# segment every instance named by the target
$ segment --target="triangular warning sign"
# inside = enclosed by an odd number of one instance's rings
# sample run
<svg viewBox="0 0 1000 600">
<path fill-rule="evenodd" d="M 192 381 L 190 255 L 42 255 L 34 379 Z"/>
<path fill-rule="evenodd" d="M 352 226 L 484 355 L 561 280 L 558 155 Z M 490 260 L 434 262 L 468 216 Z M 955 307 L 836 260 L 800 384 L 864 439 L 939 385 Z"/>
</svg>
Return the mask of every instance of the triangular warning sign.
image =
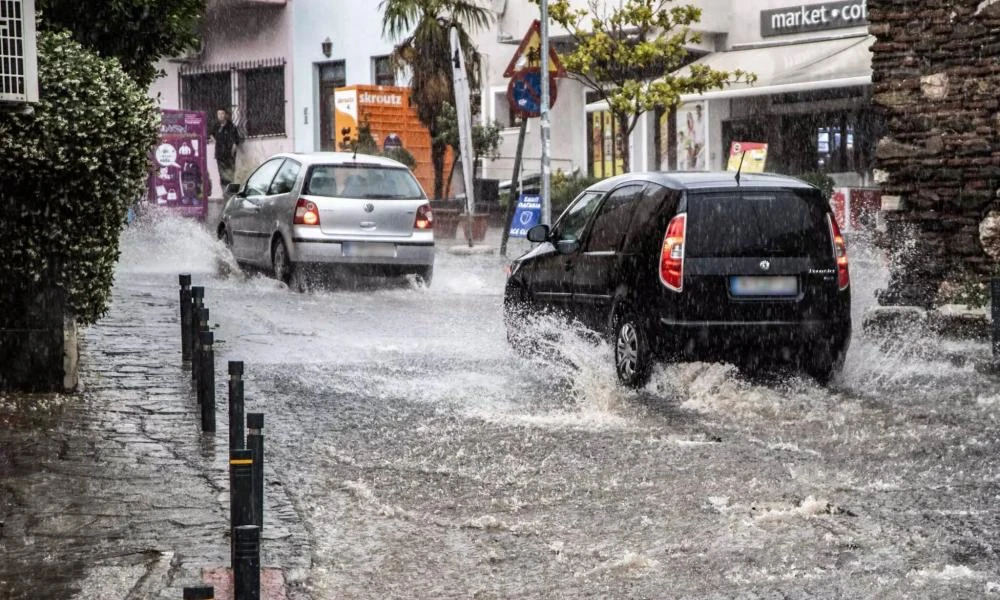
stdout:
<svg viewBox="0 0 1000 600">
<path fill-rule="evenodd" d="M 539 20 L 534 20 L 504 72 L 503 76 L 509 78 L 513 76 L 519 71 L 529 68 L 540 68 L 541 62 L 541 28 Z M 550 43 L 549 50 L 549 69 L 550 75 L 559 76 L 565 76 L 565 71 L 554 49 Z M 526 59 L 523 64 L 518 65 L 522 58 Z"/>
</svg>

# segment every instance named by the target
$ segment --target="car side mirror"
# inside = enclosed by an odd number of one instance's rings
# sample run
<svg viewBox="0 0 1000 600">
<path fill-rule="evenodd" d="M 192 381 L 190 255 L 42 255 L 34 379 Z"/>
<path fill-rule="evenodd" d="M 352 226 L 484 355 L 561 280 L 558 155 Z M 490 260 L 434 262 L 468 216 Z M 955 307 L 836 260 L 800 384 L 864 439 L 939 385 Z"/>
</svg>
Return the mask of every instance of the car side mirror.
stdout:
<svg viewBox="0 0 1000 600">
<path fill-rule="evenodd" d="M 225 192 L 229 195 L 234 195 L 239 193 L 241 189 L 241 184 L 237 183 L 229 183 L 226 187 Z"/>
<path fill-rule="evenodd" d="M 528 240 L 532 242 L 544 242 L 548 240 L 550 230 L 548 225 L 540 224 L 529 229 L 526 235 Z"/>
<path fill-rule="evenodd" d="M 571 254 L 577 251 L 580 247 L 579 241 L 575 239 L 565 239 L 563 240 L 559 240 L 556 245 L 557 251 L 561 254 Z"/>
</svg>

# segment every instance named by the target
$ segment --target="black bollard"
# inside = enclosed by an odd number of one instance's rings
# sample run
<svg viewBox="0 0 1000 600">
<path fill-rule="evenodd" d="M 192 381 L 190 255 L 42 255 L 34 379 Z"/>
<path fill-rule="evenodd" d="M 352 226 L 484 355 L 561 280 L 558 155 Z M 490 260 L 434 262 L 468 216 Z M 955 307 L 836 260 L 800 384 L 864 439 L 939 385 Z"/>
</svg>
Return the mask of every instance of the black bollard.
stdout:
<svg viewBox="0 0 1000 600">
<path fill-rule="evenodd" d="M 994 359 L 1000 358 L 1000 278 L 993 278 L 991 281 L 991 306 L 992 328 L 992 354 Z"/>
<path fill-rule="evenodd" d="M 255 524 L 262 530 L 263 522 L 264 478 L 263 468 L 264 464 L 264 439 L 262 431 L 264 422 L 264 413 L 248 413 L 246 417 L 248 434 L 246 440 L 247 448 L 253 451 L 253 488 Z"/>
<path fill-rule="evenodd" d="M 195 317 L 195 323 L 194 344 L 192 356 L 192 379 L 196 385 L 196 391 L 198 388 L 198 381 L 200 376 L 202 359 L 201 358 L 201 350 L 200 333 L 210 330 L 208 323 L 209 323 L 210 310 L 202 306 L 194 313 Z M 199 395 L 199 403 L 201 399 Z"/>
<path fill-rule="evenodd" d="M 234 571 L 236 562 L 235 555 L 235 527 L 254 524 L 252 493 L 253 477 L 253 455 L 251 450 L 246 449 L 230 450 L 230 525 L 233 536 L 231 558 Z"/>
<path fill-rule="evenodd" d="M 214 334 L 210 331 L 200 331 L 200 337 L 201 349 L 200 353 L 201 365 L 199 372 L 198 389 L 201 408 L 202 432 L 216 432 L 215 397 Z M 207 308 L 202 310 L 207 313 Z"/>
<path fill-rule="evenodd" d="M 245 447 L 243 423 L 244 415 L 244 383 L 243 379 L 244 365 L 243 361 L 229 361 L 228 365 L 229 379 L 229 446 L 231 450 L 240 449 Z"/>
<path fill-rule="evenodd" d="M 185 587 L 183 590 L 183 600 L 214 600 L 214 587 L 210 586 L 198 586 L 196 587 Z"/>
<path fill-rule="evenodd" d="M 190 346 L 190 355 L 193 359 L 198 344 L 197 337 L 199 329 L 198 319 L 199 317 L 199 311 L 204 305 L 204 286 L 192 286 L 191 291 L 191 332 L 189 340 Z"/>
<path fill-rule="evenodd" d="M 191 324 L 192 320 L 192 304 L 190 284 L 191 284 L 191 274 L 180 274 L 179 279 L 180 289 L 179 293 L 180 305 L 181 335 L 182 361 L 188 361 L 191 357 L 191 337 L 192 328 Z"/>
<path fill-rule="evenodd" d="M 260 589 L 261 582 L 260 563 L 260 530 L 256 525 L 234 527 L 234 561 L 233 565 L 234 587 L 234 598 L 238 600 L 259 600 L 261 596 Z"/>
</svg>

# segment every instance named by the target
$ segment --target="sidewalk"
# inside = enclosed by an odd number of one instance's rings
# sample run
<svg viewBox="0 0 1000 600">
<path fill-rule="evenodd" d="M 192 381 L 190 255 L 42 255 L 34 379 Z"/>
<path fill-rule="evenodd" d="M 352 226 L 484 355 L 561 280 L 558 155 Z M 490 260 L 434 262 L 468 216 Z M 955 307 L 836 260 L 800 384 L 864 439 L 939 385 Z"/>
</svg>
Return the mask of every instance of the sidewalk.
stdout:
<svg viewBox="0 0 1000 600">
<path fill-rule="evenodd" d="M 81 393 L 73 396 L 0 396 L 0 575 L 0 598 L 92 599 L 180 599 L 183 588 L 217 576 L 218 569 L 229 566 L 228 448 L 225 377 L 217 374 L 218 434 L 200 434 L 197 407 L 187 369 L 181 368 L 176 280 L 159 286 L 129 283 L 127 276 L 116 284 L 110 314 L 81 334 Z M 281 569 L 267 572 L 271 582 L 285 580 L 286 593 L 276 597 L 305 598 L 304 582 L 290 580 L 310 564 L 306 534 L 280 485 L 267 487 L 262 565 Z"/>
</svg>

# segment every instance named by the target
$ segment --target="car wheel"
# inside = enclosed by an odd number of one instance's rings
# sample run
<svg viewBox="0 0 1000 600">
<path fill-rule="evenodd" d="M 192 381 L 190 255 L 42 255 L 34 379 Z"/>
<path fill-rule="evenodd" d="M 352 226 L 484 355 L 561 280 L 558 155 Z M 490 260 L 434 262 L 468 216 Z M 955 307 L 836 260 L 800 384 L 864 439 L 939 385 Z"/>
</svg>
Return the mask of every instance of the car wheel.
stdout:
<svg viewBox="0 0 1000 600">
<path fill-rule="evenodd" d="M 433 279 L 434 268 L 432 264 L 431 266 L 420 268 L 415 274 L 425 287 L 430 287 Z"/>
<path fill-rule="evenodd" d="M 273 244 L 272 251 L 272 264 L 274 277 L 285 284 L 290 284 L 294 273 L 294 265 L 290 260 L 288 254 L 287 249 L 283 240 L 279 239 Z"/>
<path fill-rule="evenodd" d="M 645 332 L 632 314 L 626 313 L 616 319 L 614 330 L 614 357 L 616 372 L 619 382 L 624 386 L 637 389 L 648 381 L 651 362 L 650 350 Z"/>
<path fill-rule="evenodd" d="M 843 350 L 837 351 L 827 346 L 810 349 L 808 357 L 803 365 L 805 373 L 815 380 L 821 385 L 827 385 L 842 369 L 844 362 L 846 351 Z"/>
<path fill-rule="evenodd" d="M 233 242 L 232 237 L 227 227 L 221 225 L 218 231 L 218 239 L 222 241 L 228 250 L 232 251 L 233 246 Z"/>
<path fill-rule="evenodd" d="M 530 300 L 526 291 L 521 286 L 508 286 L 505 293 L 503 307 L 507 342 L 518 355 L 526 357 L 531 355 L 538 349 L 530 333 L 526 331 L 527 324 L 525 318 L 530 310 Z"/>
</svg>

